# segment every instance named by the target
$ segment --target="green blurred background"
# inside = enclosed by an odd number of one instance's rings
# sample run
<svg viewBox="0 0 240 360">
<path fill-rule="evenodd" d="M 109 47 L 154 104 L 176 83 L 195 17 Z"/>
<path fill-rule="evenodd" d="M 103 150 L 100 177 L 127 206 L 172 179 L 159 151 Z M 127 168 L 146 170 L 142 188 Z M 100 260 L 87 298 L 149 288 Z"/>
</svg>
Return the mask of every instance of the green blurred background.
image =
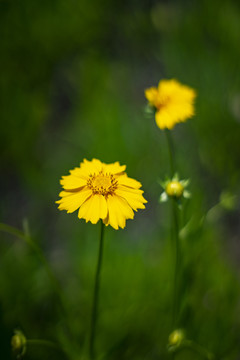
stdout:
<svg viewBox="0 0 240 360">
<path fill-rule="evenodd" d="M 0 79 L 1 103 L 0 140 L 1 156 L 1 221 L 22 230 L 24 221 L 28 222 L 31 235 L 42 249 L 62 286 L 70 308 L 70 320 L 76 339 L 66 336 L 66 320 L 56 305 L 56 299 L 44 267 L 31 249 L 21 240 L 9 234 L 1 233 L 0 254 L 0 359 L 11 359 L 10 340 L 15 328 L 21 328 L 28 338 L 43 338 L 57 342 L 66 348 L 70 359 L 81 359 L 87 348 L 91 302 L 100 228 L 79 220 L 76 214 L 68 215 L 57 210 L 56 201 L 60 190 L 59 179 L 86 158 L 90 160 L 94 157 L 106 162 L 119 161 L 127 166 L 128 175 L 141 181 L 148 202 L 146 210 L 137 212 L 134 221 L 128 221 L 126 229 L 117 231 L 107 227 L 102 277 L 100 309 L 97 343 L 99 354 L 111 359 L 169 359 L 166 347 L 171 321 L 171 285 L 173 266 L 169 244 L 170 221 L 168 205 L 157 203 L 162 190 L 157 181 L 169 173 L 167 144 L 163 133 L 157 127 L 153 118 L 147 118 L 144 112 L 145 105 L 144 88 L 156 85 L 161 78 L 174 78 L 196 89 L 198 95 L 196 103 L 196 116 L 185 124 L 177 125 L 172 132 L 180 176 L 191 179 L 190 190 L 193 198 L 184 207 L 181 236 L 184 268 L 180 325 L 185 328 L 188 337 L 215 353 L 217 359 L 238 359 L 240 355 L 240 301 L 239 271 L 240 249 L 239 202 L 240 184 L 240 2 L 231 0 L 211 1 L 139 1 L 34 0 L 10 1 L 0 0 L 1 65 L 2 73 Z M 61 355 L 38 347 L 30 347 L 26 359 L 59 359 Z M 194 353 L 182 351 L 175 359 L 202 359 Z"/>
</svg>

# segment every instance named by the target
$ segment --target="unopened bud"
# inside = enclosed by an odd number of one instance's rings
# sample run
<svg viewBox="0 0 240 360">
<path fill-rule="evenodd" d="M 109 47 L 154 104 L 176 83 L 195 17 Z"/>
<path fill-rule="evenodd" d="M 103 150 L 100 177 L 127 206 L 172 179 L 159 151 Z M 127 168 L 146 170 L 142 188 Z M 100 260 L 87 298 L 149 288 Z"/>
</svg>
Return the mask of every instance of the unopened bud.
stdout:
<svg viewBox="0 0 240 360">
<path fill-rule="evenodd" d="M 25 354 L 26 348 L 26 339 L 22 332 L 18 330 L 16 330 L 14 335 L 12 336 L 11 341 L 12 350 L 15 356 L 19 359 Z"/>
<path fill-rule="evenodd" d="M 184 331 L 180 329 L 176 329 L 178 330 L 175 330 L 170 334 L 169 339 L 169 345 L 172 346 L 179 346 L 181 344 L 185 337 L 184 332 Z"/>
<path fill-rule="evenodd" d="M 171 197 L 180 198 L 183 194 L 184 190 L 184 186 L 178 181 L 174 180 L 170 182 L 167 185 L 165 190 L 168 196 Z"/>
</svg>

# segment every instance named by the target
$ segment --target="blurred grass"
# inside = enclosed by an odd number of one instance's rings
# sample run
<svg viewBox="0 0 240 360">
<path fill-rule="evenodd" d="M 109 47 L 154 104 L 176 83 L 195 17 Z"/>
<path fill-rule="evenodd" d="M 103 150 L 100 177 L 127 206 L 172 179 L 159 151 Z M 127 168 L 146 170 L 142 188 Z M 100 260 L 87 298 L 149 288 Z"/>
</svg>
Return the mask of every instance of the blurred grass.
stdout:
<svg viewBox="0 0 240 360">
<path fill-rule="evenodd" d="M 170 301 L 172 266 L 168 245 L 169 213 L 166 205 L 157 205 L 161 190 L 156 181 L 168 172 L 168 156 L 165 139 L 153 120 L 144 117 L 144 88 L 157 84 L 161 77 L 174 78 L 197 89 L 196 117 L 174 129 L 173 134 L 181 178 L 191 177 L 192 199 L 186 208 L 184 223 L 191 217 L 192 221 L 183 239 L 185 271 L 183 287 L 184 295 L 181 318 L 189 337 L 206 347 L 220 358 L 236 359 L 239 355 L 239 266 L 239 188 L 240 88 L 239 67 L 240 7 L 237 1 L 175 1 L 171 2 L 135 1 L 116 3 L 109 1 L 33 1 L 25 0 L 20 2 L 0 1 L 1 54 L 2 75 L 0 80 L 1 102 L 0 141 L 2 171 L 1 182 L 1 221 L 21 229 L 24 217 L 29 220 L 31 232 L 41 246 L 63 287 L 71 306 L 74 326 L 79 337 L 79 343 L 75 350 L 70 342 L 65 345 L 76 359 L 86 350 L 98 238 L 98 228 L 78 220 L 76 216 L 58 212 L 54 203 L 60 190 L 59 179 L 84 158 L 90 159 L 95 157 L 107 162 L 119 161 L 127 166 L 128 175 L 141 181 L 148 201 L 147 209 L 136 214 L 134 221 L 128 221 L 126 230 L 117 232 L 108 228 L 104 256 L 101 293 L 101 312 L 97 345 L 101 353 L 109 350 L 109 359 L 167 358 L 166 344 L 170 328 L 171 305 Z M 1 234 L 0 287 L 0 326 L 1 358 L 10 359 L 10 339 L 13 329 L 18 326 L 31 338 L 48 338 L 62 343 L 66 341 L 64 319 L 57 311 L 50 283 L 42 266 L 25 244 L 9 235 Z M 203 215 L 218 202 L 223 190 L 236 194 L 237 200 L 233 208 L 220 210 L 216 216 L 207 218 L 203 228 L 199 228 Z M 33 359 L 48 356 L 32 349 L 27 357 Z M 185 352 L 176 359 L 198 359 L 195 355 Z"/>
</svg>

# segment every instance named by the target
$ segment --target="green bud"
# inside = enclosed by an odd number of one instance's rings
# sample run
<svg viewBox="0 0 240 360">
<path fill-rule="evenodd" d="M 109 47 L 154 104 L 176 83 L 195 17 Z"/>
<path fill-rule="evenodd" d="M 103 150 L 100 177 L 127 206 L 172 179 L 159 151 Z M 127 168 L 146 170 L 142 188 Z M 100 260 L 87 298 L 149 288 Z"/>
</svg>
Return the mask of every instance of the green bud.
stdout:
<svg viewBox="0 0 240 360">
<path fill-rule="evenodd" d="M 25 354 L 26 350 L 26 338 L 22 332 L 18 330 L 15 330 L 15 334 L 12 336 L 11 341 L 11 345 L 13 353 L 17 358 L 17 359 L 21 359 L 24 354 Z"/>
<path fill-rule="evenodd" d="M 184 186 L 178 181 L 172 180 L 174 181 L 169 182 L 166 187 L 166 192 L 169 197 L 171 197 L 180 198 L 183 194 L 184 190 Z"/>
<path fill-rule="evenodd" d="M 184 332 L 184 331 L 180 329 L 176 329 L 178 330 L 175 330 L 170 334 L 169 339 L 169 346 L 179 346 L 181 344 L 185 337 Z"/>
</svg>

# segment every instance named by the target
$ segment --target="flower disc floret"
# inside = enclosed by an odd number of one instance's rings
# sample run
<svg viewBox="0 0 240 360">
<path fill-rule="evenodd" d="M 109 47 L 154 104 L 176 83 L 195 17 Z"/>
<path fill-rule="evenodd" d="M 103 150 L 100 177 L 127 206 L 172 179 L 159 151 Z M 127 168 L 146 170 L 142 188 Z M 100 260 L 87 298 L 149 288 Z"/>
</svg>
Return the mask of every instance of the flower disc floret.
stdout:
<svg viewBox="0 0 240 360">
<path fill-rule="evenodd" d="M 93 194 L 100 194 L 106 197 L 109 195 L 113 195 L 115 190 L 117 189 L 118 182 L 112 174 L 104 174 L 103 172 L 99 172 L 99 174 L 95 174 L 91 175 L 91 173 L 87 182 L 87 186 L 92 190 Z"/>
<path fill-rule="evenodd" d="M 194 114 L 194 102 L 196 95 L 195 90 L 185 85 L 180 84 L 179 82 L 174 79 L 170 80 L 163 80 L 159 82 L 158 87 L 152 87 L 145 90 L 145 95 L 149 103 L 149 105 L 155 109 L 155 119 L 157 124 L 160 129 L 172 129 L 176 124 L 180 122 L 185 122 L 189 118 L 191 118 Z"/>
<path fill-rule="evenodd" d="M 57 201 L 60 210 L 65 210 L 70 214 L 78 209 L 78 218 L 82 218 L 95 224 L 101 219 L 106 226 L 110 225 L 116 229 L 125 227 L 126 223 L 126 219 L 133 219 L 134 215 L 134 211 L 145 208 L 146 201 L 142 195 L 144 191 L 140 190 L 141 183 L 133 179 L 128 177 L 124 170 L 127 166 L 122 166 L 117 162 L 110 164 L 106 164 L 96 159 L 89 161 L 84 159 L 80 166 L 70 171 L 70 175 L 62 177 L 60 181 L 63 188 L 59 195 L 61 199 Z"/>
</svg>

